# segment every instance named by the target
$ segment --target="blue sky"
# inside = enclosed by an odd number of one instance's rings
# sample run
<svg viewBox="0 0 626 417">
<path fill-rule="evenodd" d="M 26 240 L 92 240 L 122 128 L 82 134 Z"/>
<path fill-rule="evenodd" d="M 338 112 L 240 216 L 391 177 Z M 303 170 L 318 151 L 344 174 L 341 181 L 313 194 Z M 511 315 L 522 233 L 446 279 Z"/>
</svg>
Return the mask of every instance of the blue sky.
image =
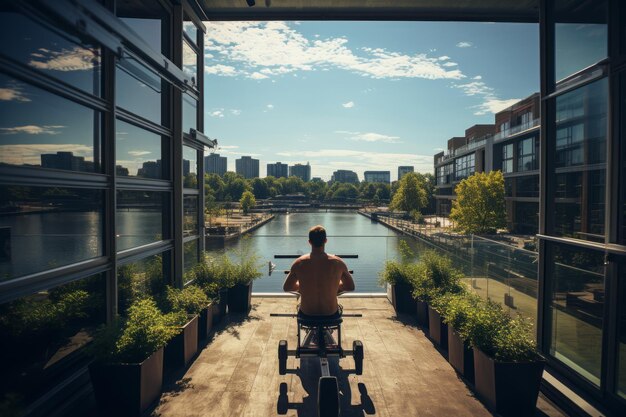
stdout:
<svg viewBox="0 0 626 417">
<path fill-rule="evenodd" d="M 466 128 L 479 123 L 494 123 L 494 113 L 539 90 L 538 26 L 534 24 L 508 24 L 440 22 L 208 22 L 205 49 L 205 132 L 220 143 L 219 153 L 228 157 L 228 169 L 234 171 L 234 160 L 242 155 L 250 155 L 261 160 L 261 177 L 268 162 L 311 163 L 312 175 L 328 180 L 335 169 L 354 169 L 362 180 L 364 170 L 389 170 L 395 180 L 398 165 L 414 165 L 419 172 L 432 172 L 432 156 L 445 146 L 450 137 L 463 135 Z"/>
</svg>

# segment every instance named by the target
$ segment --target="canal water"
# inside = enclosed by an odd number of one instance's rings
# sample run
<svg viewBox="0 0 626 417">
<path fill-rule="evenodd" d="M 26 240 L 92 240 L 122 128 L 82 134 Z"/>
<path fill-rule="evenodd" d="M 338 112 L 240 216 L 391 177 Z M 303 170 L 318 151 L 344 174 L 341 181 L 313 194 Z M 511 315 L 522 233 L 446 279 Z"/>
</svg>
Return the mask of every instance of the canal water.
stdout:
<svg viewBox="0 0 626 417">
<path fill-rule="evenodd" d="M 355 212 L 319 212 L 279 214 L 271 221 L 238 241 L 227 245 L 223 248 L 209 249 L 212 253 L 222 253 L 226 251 L 233 256 L 246 245 L 259 256 L 262 266 L 263 276 L 254 282 L 253 292 L 281 292 L 285 275 L 283 271 L 289 269 L 294 259 L 276 259 L 274 255 L 301 255 L 310 251 L 308 240 L 308 231 L 311 227 L 320 224 L 327 229 L 328 242 L 326 248 L 327 253 L 342 255 L 358 255 L 357 259 L 345 259 L 349 269 L 353 270 L 357 292 L 365 293 L 384 292 L 384 288 L 378 285 L 378 275 L 387 259 L 399 259 L 399 242 L 404 239 L 417 252 L 424 248 L 424 244 L 410 238 L 404 238 L 397 233 Z M 269 261 L 276 265 L 273 273 L 269 274 Z"/>
</svg>

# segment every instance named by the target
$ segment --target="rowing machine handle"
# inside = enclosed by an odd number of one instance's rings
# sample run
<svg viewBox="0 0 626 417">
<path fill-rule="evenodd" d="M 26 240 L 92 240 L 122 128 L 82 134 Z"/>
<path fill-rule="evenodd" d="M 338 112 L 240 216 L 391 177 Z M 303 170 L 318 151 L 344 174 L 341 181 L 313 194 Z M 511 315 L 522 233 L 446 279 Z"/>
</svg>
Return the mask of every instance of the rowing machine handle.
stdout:
<svg viewBox="0 0 626 417">
<path fill-rule="evenodd" d="M 289 274 L 290 270 L 284 270 L 284 272 L 283 270 L 284 274 Z M 347 271 L 351 274 L 352 274 L 355 272 L 352 270 Z"/>
</svg>

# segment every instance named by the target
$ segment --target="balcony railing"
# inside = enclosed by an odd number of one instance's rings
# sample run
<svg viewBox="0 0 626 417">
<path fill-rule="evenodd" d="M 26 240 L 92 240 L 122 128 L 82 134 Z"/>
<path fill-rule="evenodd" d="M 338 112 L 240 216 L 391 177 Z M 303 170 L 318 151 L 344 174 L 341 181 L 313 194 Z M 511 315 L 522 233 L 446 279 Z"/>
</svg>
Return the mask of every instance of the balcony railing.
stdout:
<svg viewBox="0 0 626 417">
<path fill-rule="evenodd" d="M 516 134 L 535 127 L 540 125 L 540 119 L 538 118 L 533 120 L 513 127 L 502 131 L 495 134 L 494 141 L 502 140 L 503 139 Z"/>
</svg>

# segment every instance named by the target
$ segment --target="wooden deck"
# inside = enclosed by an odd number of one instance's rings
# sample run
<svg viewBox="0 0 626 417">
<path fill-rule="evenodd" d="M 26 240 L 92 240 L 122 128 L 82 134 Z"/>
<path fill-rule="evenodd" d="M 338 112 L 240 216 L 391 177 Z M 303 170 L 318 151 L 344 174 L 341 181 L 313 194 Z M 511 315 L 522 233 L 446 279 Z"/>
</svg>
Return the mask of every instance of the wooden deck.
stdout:
<svg viewBox="0 0 626 417">
<path fill-rule="evenodd" d="M 152 415 L 166 417 L 277 416 L 316 417 L 317 382 L 320 374 L 317 358 L 297 360 L 291 357 L 288 362 L 288 374 L 283 376 L 278 373 L 277 348 L 279 340 L 287 338 L 290 350 L 296 346 L 296 322 L 294 318 L 268 316 L 274 312 L 294 312 L 296 299 L 280 298 L 253 298 L 253 309 L 248 317 L 238 316 L 229 317 L 218 326 L 212 339 L 201 352 L 185 374 L 172 379 Z M 397 317 L 385 298 L 344 298 L 342 302 L 345 313 L 361 312 L 362 318 L 345 318 L 342 326 L 344 347 L 350 348 L 354 339 L 361 339 L 365 348 L 364 372 L 360 377 L 353 373 L 354 362 L 351 357 L 331 362 L 331 373 L 339 377 L 342 416 L 488 416 L 492 415 L 457 375 L 444 356 L 437 350 L 411 317 Z M 564 416 L 540 397 L 537 416 Z"/>
</svg>

